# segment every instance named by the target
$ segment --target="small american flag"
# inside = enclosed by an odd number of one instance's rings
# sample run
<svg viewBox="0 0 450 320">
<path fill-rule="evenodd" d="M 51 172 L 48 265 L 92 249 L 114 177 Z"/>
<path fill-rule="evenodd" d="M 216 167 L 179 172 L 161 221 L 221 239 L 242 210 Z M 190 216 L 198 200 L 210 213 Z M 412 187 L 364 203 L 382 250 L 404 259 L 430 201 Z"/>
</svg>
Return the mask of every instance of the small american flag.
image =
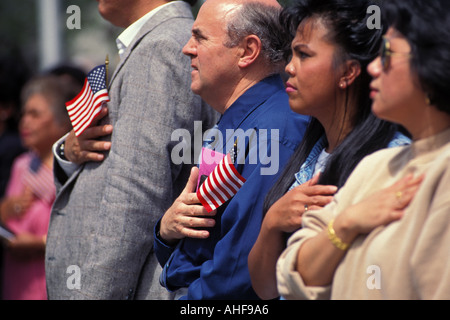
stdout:
<svg viewBox="0 0 450 320">
<path fill-rule="evenodd" d="M 31 189 L 35 196 L 47 203 L 50 204 L 54 201 L 56 192 L 53 177 L 53 171 L 49 168 L 44 165 L 34 156 L 30 161 L 31 162 L 23 164 L 27 166 L 22 177 L 24 185 Z"/>
<path fill-rule="evenodd" d="M 66 103 L 66 107 L 76 136 L 79 136 L 91 123 L 101 110 L 102 104 L 104 102 L 108 102 L 109 100 L 108 92 L 106 86 L 106 65 L 100 65 L 91 70 L 88 74 L 81 92 L 72 100 Z"/>
<path fill-rule="evenodd" d="M 209 213 L 219 207 L 229 199 L 235 195 L 245 182 L 247 180 L 241 176 L 232 163 L 230 154 L 226 154 L 223 158 L 200 187 L 197 191 L 197 196 L 204 207 L 205 207 Z"/>
</svg>

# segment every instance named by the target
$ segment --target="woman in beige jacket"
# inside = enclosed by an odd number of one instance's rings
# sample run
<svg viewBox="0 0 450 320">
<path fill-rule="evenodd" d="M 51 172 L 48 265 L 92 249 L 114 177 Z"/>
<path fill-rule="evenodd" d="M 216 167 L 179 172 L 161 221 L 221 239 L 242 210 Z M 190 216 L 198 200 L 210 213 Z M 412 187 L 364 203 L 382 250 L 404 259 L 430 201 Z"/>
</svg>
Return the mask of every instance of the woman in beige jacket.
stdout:
<svg viewBox="0 0 450 320">
<path fill-rule="evenodd" d="M 310 210 L 303 217 L 303 228 L 296 232 L 289 240 L 288 246 L 277 263 L 278 292 L 286 299 L 450 299 L 450 91 L 447 87 L 450 83 L 450 5 L 444 0 L 425 2 L 418 0 L 405 2 L 396 0 L 386 4 L 383 10 L 385 22 L 390 26 L 385 36 L 379 57 L 369 65 L 368 70 L 373 78 L 371 85 L 372 110 L 380 118 L 401 124 L 411 133 L 414 142 L 409 146 L 386 149 L 367 157 L 361 162 L 330 204 L 321 210 Z"/>
</svg>

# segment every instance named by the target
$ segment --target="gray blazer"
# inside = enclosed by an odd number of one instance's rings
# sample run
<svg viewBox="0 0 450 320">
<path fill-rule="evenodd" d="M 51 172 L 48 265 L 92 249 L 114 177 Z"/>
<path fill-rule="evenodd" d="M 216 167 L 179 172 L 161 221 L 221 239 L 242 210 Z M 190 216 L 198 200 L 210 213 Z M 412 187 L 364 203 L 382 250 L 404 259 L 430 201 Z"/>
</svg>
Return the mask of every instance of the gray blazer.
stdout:
<svg viewBox="0 0 450 320">
<path fill-rule="evenodd" d="M 160 10 L 146 23 L 124 54 L 111 79 L 109 92 L 110 97 L 108 118 L 103 121 L 113 124 L 112 146 L 104 161 L 100 163 L 88 162 L 69 178 L 64 176 L 60 167 L 55 164 L 55 176 L 57 195 L 52 211 L 48 235 L 45 261 L 48 295 L 49 299 L 169 299 L 167 291 L 158 284 L 160 268 L 153 252 L 153 226 L 183 189 L 188 178 L 191 165 L 175 165 L 171 160 L 171 149 L 180 142 L 170 140 L 174 129 L 185 128 L 193 135 L 194 121 L 202 120 L 204 131 L 216 122 L 217 114 L 190 91 L 190 59 L 182 54 L 182 48 L 188 41 L 193 20 L 190 6 L 181 0 L 175 3 Z"/>
</svg>

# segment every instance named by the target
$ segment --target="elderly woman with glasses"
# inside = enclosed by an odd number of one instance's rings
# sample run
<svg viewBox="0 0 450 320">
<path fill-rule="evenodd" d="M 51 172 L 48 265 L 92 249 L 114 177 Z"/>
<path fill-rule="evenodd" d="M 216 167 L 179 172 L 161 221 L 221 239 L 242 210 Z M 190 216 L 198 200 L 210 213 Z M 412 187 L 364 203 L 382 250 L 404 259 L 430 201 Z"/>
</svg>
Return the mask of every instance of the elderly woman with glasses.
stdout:
<svg viewBox="0 0 450 320">
<path fill-rule="evenodd" d="M 448 87 L 450 83 L 450 6 L 446 0 L 427 2 L 419 0 L 403 1 L 397 0 L 387 3 L 383 9 L 385 23 L 389 27 L 383 39 L 380 54 L 367 68 L 373 78 L 371 85 L 372 111 L 379 118 L 398 123 L 405 127 L 411 134 L 413 141 L 411 145 L 379 151 L 365 158 L 357 167 L 329 205 L 320 210 L 310 210 L 303 215 L 303 228 L 293 235 L 277 264 L 278 289 L 283 297 L 290 299 L 450 299 L 450 257 L 449 253 L 450 233 L 450 91 Z"/>
</svg>

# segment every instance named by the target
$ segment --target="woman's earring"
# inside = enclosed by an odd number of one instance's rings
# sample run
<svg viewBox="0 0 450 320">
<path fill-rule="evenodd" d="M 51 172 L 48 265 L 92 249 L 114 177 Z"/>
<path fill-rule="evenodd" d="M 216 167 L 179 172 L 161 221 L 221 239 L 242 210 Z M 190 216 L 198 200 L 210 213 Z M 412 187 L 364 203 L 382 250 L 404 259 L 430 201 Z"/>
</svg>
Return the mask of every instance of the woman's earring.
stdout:
<svg viewBox="0 0 450 320">
<path fill-rule="evenodd" d="M 427 105 L 431 105 L 430 95 L 427 93 L 425 99 L 425 101 Z"/>
</svg>

